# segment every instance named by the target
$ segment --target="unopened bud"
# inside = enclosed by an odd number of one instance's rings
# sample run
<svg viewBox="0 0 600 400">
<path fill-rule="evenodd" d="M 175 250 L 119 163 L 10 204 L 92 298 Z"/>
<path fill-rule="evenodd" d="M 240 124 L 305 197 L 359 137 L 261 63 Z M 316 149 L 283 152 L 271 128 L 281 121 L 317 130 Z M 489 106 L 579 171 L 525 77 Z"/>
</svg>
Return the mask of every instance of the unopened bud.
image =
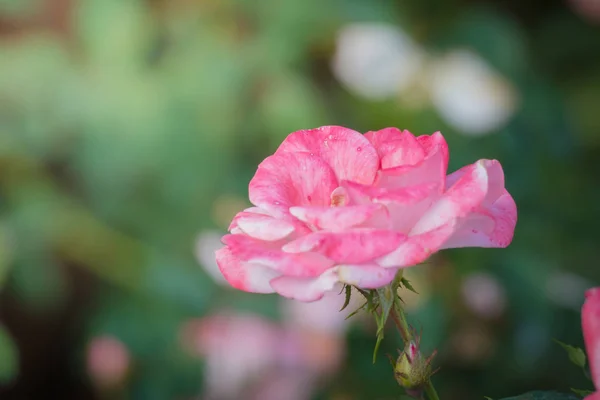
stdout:
<svg viewBox="0 0 600 400">
<path fill-rule="evenodd" d="M 406 346 L 403 352 L 401 352 L 396 362 L 394 370 L 396 379 L 401 386 L 411 392 L 418 392 L 427 384 L 432 374 L 431 361 L 435 354 L 427 358 L 423 357 L 416 342 L 410 341 Z"/>
</svg>

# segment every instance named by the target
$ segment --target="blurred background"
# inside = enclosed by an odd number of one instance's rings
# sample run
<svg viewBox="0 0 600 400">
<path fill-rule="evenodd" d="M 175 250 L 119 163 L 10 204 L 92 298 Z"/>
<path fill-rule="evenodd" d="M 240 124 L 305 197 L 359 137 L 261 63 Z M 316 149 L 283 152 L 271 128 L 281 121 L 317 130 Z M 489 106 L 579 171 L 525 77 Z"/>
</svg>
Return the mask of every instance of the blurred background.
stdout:
<svg viewBox="0 0 600 400">
<path fill-rule="evenodd" d="M 445 400 L 500 398 L 533 389 L 592 389 L 553 338 L 581 347 L 580 311 L 584 290 L 599 283 L 600 203 L 600 0 L 219 0 L 0 0 L 0 398 L 5 399 L 110 399 L 309 400 L 398 399 L 400 393 L 384 353 L 394 353 L 400 338 L 390 329 L 376 363 L 371 362 L 376 327 L 370 319 L 357 316 L 346 322 L 335 294 L 316 304 L 292 303 L 276 296 L 244 294 L 230 289 L 219 276 L 213 256 L 233 214 L 248 206 L 247 186 L 257 166 L 292 130 L 340 124 L 362 132 L 393 126 L 424 135 L 441 129 L 450 145 L 450 171 L 481 158 L 496 158 L 504 165 L 507 187 L 516 200 L 520 215 L 513 244 L 507 249 L 458 249 L 439 253 L 426 265 L 406 272 L 420 296 L 405 294 L 410 323 L 423 330 L 425 351 L 439 350 L 436 385 Z"/>
</svg>

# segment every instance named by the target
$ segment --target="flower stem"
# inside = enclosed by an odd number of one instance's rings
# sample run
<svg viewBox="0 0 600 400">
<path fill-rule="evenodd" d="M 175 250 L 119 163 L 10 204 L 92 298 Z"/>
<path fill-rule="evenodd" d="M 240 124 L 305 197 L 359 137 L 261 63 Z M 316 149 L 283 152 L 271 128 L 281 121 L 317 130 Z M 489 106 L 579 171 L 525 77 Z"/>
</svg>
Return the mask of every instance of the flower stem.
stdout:
<svg viewBox="0 0 600 400">
<path fill-rule="evenodd" d="M 430 379 L 425 387 L 425 391 L 427 395 L 430 400 L 440 400 L 438 395 Z"/>
<path fill-rule="evenodd" d="M 391 311 L 391 315 L 400 334 L 405 344 L 409 343 L 413 338 L 407 321 L 403 310 L 401 306 L 398 302 L 395 302 L 394 306 Z M 438 394 L 429 378 L 424 388 L 426 393 L 429 400 L 440 400 Z"/>
</svg>

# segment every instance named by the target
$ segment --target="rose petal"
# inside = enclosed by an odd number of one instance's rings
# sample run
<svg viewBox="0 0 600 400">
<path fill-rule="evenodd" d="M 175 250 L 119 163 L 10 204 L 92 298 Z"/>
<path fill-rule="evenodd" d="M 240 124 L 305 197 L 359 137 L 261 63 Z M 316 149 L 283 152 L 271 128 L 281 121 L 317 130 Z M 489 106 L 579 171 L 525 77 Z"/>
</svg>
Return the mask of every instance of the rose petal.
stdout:
<svg viewBox="0 0 600 400">
<path fill-rule="evenodd" d="M 488 188 L 486 196 L 483 202 L 483 205 L 491 205 L 501 196 L 505 193 L 504 173 L 501 164 L 496 160 L 491 160 L 484 159 L 477 161 L 487 170 L 488 180 Z M 446 187 L 449 188 L 461 178 L 465 173 L 469 171 L 470 165 L 468 165 L 447 176 L 446 181 Z"/>
<path fill-rule="evenodd" d="M 488 185 L 488 178 L 487 171 L 482 162 L 478 162 L 471 165 L 459 179 L 430 207 L 413 228 L 410 233 L 412 235 L 418 234 L 432 230 L 445 224 L 454 219 L 467 217 L 472 212 L 483 202 L 487 193 Z"/>
<path fill-rule="evenodd" d="M 448 147 L 446 142 L 441 133 L 437 132 L 430 136 L 421 136 L 417 137 L 417 141 L 422 144 L 426 152 L 425 157 L 417 164 L 413 166 L 405 165 L 381 170 L 377 179 L 377 186 L 392 188 L 411 186 L 432 182 L 441 184 L 445 181 L 448 162 Z M 440 186 L 440 191 L 443 187 L 444 186 Z"/>
<path fill-rule="evenodd" d="M 356 286 L 360 288 L 369 289 L 379 288 L 388 284 L 393 280 L 396 274 L 396 270 L 387 268 L 383 268 L 373 264 L 367 265 L 341 265 L 325 272 L 319 277 L 312 279 L 304 279 L 285 276 L 276 278 L 271 281 L 271 285 L 276 292 L 285 297 L 307 302 L 319 300 L 323 297 L 325 293 L 333 290 L 338 287 L 338 283 L 344 283 Z"/>
<path fill-rule="evenodd" d="M 407 187 L 391 189 L 362 185 L 349 182 L 342 182 L 354 203 L 359 204 L 370 204 L 371 202 L 384 204 L 389 212 L 390 229 L 404 233 L 408 233 L 421 217 L 438 197 L 439 188 L 439 184 L 435 183 L 428 183 Z"/>
<path fill-rule="evenodd" d="M 487 248 L 503 248 L 508 246 L 512 241 L 517 220 L 517 213 L 516 204 L 508 192 L 504 191 L 504 194 L 488 207 L 481 207 L 473 212 L 462 222 L 457 230 L 447 242 L 441 248 L 480 247 Z"/>
<path fill-rule="evenodd" d="M 337 263 L 361 264 L 382 256 L 396 249 L 406 238 L 404 234 L 388 230 L 381 230 L 366 228 L 355 228 L 344 232 L 336 233 L 323 231 L 310 234 L 290 242 L 283 246 L 283 251 L 294 253 L 313 251 L 324 255 Z"/>
<path fill-rule="evenodd" d="M 330 205 L 330 196 L 332 192 L 338 185 L 334 172 L 325 161 L 316 156 L 305 153 L 294 153 L 280 152 L 267 158 L 260 164 L 256 173 L 249 185 L 249 198 L 252 203 L 271 213 L 275 217 L 284 217 L 288 215 L 289 206 L 307 205 L 326 206 Z"/>
<path fill-rule="evenodd" d="M 370 185 L 375 178 L 379 163 L 379 159 L 375 150 L 368 140 L 360 133 L 343 127 L 335 126 L 325 126 L 319 128 L 294 132 L 287 137 L 277 150 L 276 154 L 284 152 L 305 152 L 310 153 L 322 159 L 330 165 L 339 180 L 349 180 Z"/>
<path fill-rule="evenodd" d="M 273 293 L 274 291 L 269 282 L 281 274 L 270 268 L 260 265 L 240 261 L 237 257 L 234 256 L 228 246 L 216 251 L 216 258 L 220 271 L 231 286 L 237 289 L 249 292 L 260 293 Z"/>
<path fill-rule="evenodd" d="M 586 291 L 586 299 L 582 309 L 582 323 L 583 333 L 590 370 L 594 384 L 596 389 L 600 388 L 600 288 L 594 288 Z"/>
<path fill-rule="evenodd" d="M 315 226 L 316 228 L 338 232 L 360 225 L 379 214 L 379 218 L 387 218 L 387 210 L 382 205 L 372 204 L 367 205 L 357 206 L 333 207 L 294 207 L 290 208 L 290 213 L 297 218 L 306 223 Z"/>
<path fill-rule="evenodd" d="M 292 253 L 288 253 L 281 250 L 282 241 L 276 242 L 268 242 L 257 240 L 245 235 L 225 235 L 222 240 L 229 248 L 232 255 L 241 261 L 258 265 L 264 266 L 283 274 L 292 276 L 311 277 L 317 276 L 334 265 L 334 262 L 323 255 L 314 252 Z"/>
<path fill-rule="evenodd" d="M 288 236 L 296 229 L 292 222 L 284 220 L 280 218 L 275 218 L 269 215 L 243 211 L 237 214 L 234 218 L 230 227 L 230 231 L 234 228 L 239 228 L 244 233 L 254 238 L 268 241 L 279 240 Z"/>
<path fill-rule="evenodd" d="M 450 222 L 435 229 L 424 233 L 408 237 L 406 241 L 399 246 L 395 251 L 378 259 L 376 262 L 383 267 L 389 268 L 414 266 L 423 262 L 432 254 L 439 250 L 440 246 L 452 235 L 455 229 L 455 221 Z"/>
<path fill-rule="evenodd" d="M 377 152 L 381 160 L 381 168 L 386 169 L 401 166 L 410 166 L 415 165 L 423 160 L 426 154 L 423 148 L 413 134 L 406 130 L 402 131 L 396 128 L 386 128 L 378 131 L 372 131 L 365 133 L 365 137 L 370 141 Z"/>
</svg>

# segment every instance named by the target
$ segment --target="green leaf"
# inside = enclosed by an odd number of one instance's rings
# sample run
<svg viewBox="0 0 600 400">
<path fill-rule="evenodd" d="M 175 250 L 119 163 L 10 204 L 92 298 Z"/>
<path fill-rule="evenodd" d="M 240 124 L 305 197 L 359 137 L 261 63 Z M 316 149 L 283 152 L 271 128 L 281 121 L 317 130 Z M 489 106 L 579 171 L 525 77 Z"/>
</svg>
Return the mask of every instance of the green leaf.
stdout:
<svg viewBox="0 0 600 400">
<path fill-rule="evenodd" d="M 345 294 L 345 300 L 343 305 L 340 311 L 342 311 L 349 305 L 351 298 L 351 287 L 350 285 L 346 285 L 344 286 Z"/>
<path fill-rule="evenodd" d="M 348 315 L 345 319 L 346 320 L 350 319 L 352 317 L 357 314 L 360 310 L 364 309 L 368 306 L 368 302 L 365 302 L 364 304 L 354 311 Z"/>
<path fill-rule="evenodd" d="M 0 325 L 0 384 L 5 384 L 13 380 L 17 375 L 19 367 L 19 356 L 17 347 L 9 333 Z"/>
<path fill-rule="evenodd" d="M 405 287 L 407 289 L 417 294 L 419 293 L 415 290 L 410 282 L 410 281 L 403 277 L 402 279 L 401 277 L 401 285 Z"/>
<path fill-rule="evenodd" d="M 493 400 L 491 397 L 485 396 L 483 397 L 488 400 Z"/>
<path fill-rule="evenodd" d="M 519 396 L 502 399 L 503 400 L 581 400 L 573 394 L 567 394 L 555 392 L 534 391 L 532 392 L 526 393 Z"/>
<path fill-rule="evenodd" d="M 381 305 L 381 315 L 376 316 L 377 326 L 377 340 L 374 351 L 373 358 L 373 363 L 375 363 L 378 349 L 384 337 L 384 328 L 390 313 L 395 304 L 396 298 L 395 292 L 396 292 L 395 286 L 389 285 L 384 287 L 376 290 L 379 305 Z"/>
<path fill-rule="evenodd" d="M 571 392 L 572 391 L 576 394 L 580 396 L 584 397 L 593 393 L 594 393 L 593 391 L 589 390 L 583 390 L 571 388 Z"/>
<path fill-rule="evenodd" d="M 570 361 L 574 364 L 581 368 L 585 367 L 586 363 L 586 356 L 584 351 L 580 348 L 575 347 L 564 343 L 554 339 L 554 341 L 566 350 L 568 354 Z"/>
</svg>

